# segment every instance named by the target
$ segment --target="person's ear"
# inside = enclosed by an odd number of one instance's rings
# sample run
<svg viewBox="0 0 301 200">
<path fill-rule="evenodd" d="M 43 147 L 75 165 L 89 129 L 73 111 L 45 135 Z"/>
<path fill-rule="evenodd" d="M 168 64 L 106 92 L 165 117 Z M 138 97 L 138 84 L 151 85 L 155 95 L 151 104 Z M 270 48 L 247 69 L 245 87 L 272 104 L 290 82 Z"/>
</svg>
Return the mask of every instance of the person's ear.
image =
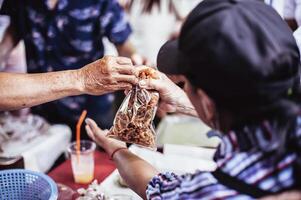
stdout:
<svg viewBox="0 0 301 200">
<path fill-rule="evenodd" d="M 197 89 L 196 91 L 196 95 L 198 96 L 200 101 L 200 105 L 201 105 L 205 115 L 207 122 L 214 123 L 215 116 L 216 110 L 216 109 L 215 105 L 213 101 L 205 92 L 200 89 Z"/>
</svg>

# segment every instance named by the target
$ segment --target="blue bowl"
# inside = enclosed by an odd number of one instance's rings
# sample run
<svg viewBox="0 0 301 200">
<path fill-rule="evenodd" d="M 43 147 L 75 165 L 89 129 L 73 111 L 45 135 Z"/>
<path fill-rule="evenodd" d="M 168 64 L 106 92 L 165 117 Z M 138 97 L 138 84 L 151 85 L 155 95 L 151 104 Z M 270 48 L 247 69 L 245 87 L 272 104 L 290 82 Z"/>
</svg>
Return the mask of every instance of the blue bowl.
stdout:
<svg viewBox="0 0 301 200">
<path fill-rule="evenodd" d="M 55 183 L 51 178 L 44 174 L 22 169 L 16 169 L 12 170 L 6 170 L 0 171 L 0 200 L 56 200 L 58 197 L 58 192 L 57 187 Z"/>
</svg>

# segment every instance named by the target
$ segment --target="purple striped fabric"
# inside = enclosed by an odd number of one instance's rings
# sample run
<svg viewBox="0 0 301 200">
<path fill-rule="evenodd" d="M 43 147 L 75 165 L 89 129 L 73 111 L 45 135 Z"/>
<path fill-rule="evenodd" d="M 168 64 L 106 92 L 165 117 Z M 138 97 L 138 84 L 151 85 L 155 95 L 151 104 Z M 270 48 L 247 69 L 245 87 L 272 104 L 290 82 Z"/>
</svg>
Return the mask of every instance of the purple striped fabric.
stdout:
<svg viewBox="0 0 301 200">
<path fill-rule="evenodd" d="M 261 189 L 273 192 L 282 191 L 293 187 L 296 183 L 296 178 L 293 173 L 293 167 L 296 166 L 297 158 L 301 156 L 301 117 L 297 117 L 297 127 L 294 132 L 289 134 L 291 139 L 290 144 L 294 144 L 296 148 L 295 151 L 286 152 L 279 158 L 275 162 L 275 153 L 262 151 L 262 147 L 269 145 L 274 134 L 276 134 L 272 125 L 267 120 L 257 126 L 248 126 L 230 132 L 224 135 L 215 155 L 215 160 L 220 170 L 229 175 Z M 208 200 L 215 199 L 252 199 L 252 197 L 242 194 L 237 191 L 219 183 L 218 181 L 211 173 L 199 171 L 193 174 L 188 174 L 179 176 L 172 173 L 162 173 L 154 177 L 150 182 L 147 188 L 146 194 L 148 199 L 155 200 L 170 200 L 189 199 L 193 200 L 200 199 L 204 199 Z"/>
</svg>

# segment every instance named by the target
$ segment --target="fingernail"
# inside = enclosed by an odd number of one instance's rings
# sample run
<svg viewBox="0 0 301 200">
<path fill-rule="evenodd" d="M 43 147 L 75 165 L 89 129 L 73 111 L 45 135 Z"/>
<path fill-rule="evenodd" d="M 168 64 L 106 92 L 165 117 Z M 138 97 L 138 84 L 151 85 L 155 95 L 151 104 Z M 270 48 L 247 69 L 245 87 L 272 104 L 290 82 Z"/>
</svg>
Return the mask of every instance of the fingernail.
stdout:
<svg viewBox="0 0 301 200">
<path fill-rule="evenodd" d="M 90 118 L 86 118 L 85 121 L 86 124 L 90 122 L 88 121 L 91 120 Z"/>
<path fill-rule="evenodd" d="M 147 84 L 145 80 L 141 80 L 140 82 L 139 80 L 139 86 L 144 87 L 142 86 L 146 86 L 146 84 Z"/>
</svg>

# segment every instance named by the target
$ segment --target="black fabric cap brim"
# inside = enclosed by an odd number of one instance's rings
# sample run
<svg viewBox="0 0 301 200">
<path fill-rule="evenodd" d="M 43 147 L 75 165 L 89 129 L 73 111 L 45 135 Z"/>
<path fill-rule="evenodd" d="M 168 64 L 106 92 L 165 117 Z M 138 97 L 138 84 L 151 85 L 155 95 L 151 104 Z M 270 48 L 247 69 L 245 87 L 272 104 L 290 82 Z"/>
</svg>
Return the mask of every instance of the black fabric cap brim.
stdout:
<svg viewBox="0 0 301 200">
<path fill-rule="evenodd" d="M 181 74 L 181 73 L 179 69 L 179 65 L 180 53 L 178 49 L 178 40 L 171 40 L 167 42 L 160 48 L 157 58 L 157 63 L 158 69 L 162 72 L 166 74 L 172 75 Z"/>
</svg>

